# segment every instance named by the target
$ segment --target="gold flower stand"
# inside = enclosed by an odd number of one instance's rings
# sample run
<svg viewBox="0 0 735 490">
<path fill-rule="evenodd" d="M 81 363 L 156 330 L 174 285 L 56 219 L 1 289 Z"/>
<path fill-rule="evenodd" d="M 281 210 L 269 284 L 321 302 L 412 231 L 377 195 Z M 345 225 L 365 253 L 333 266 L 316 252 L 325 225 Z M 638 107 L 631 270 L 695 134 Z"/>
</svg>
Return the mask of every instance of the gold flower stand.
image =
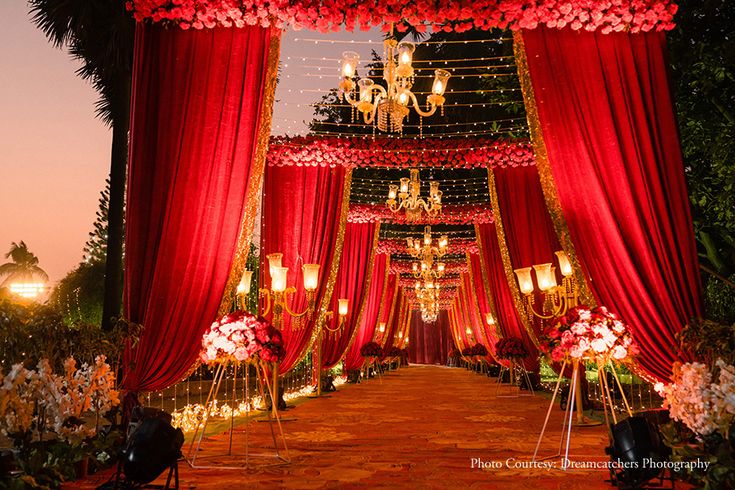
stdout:
<svg viewBox="0 0 735 490">
<path fill-rule="evenodd" d="M 253 420 L 250 415 L 253 406 L 247 407 L 245 413 L 244 436 L 245 434 L 244 461 L 240 459 L 229 464 L 202 464 L 199 454 L 209 420 L 212 416 L 213 409 L 216 405 L 221 386 L 228 366 L 233 363 L 236 372 L 238 364 L 230 358 L 217 364 L 212 384 L 205 405 L 206 411 L 203 417 L 198 421 L 186 456 L 186 460 L 190 467 L 197 469 L 256 469 L 273 466 L 289 465 L 291 461 L 280 418 L 278 411 L 267 410 L 266 415 L 273 446 L 272 452 L 251 452 L 249 434 L 250 424 Z M 274 366 L 258 360 L 244 363 L 245 377 L 245 403 L 249 405 L 250 391 L 250 365 L 254 365 L 256 372 L 256 388 L 262 400 L 265 400 L 266 390 L 273 404 L 277 399 L 277 394 L 268 374 L 268 366 L 273 372 Z M 233 456 L 233 444 L 235 409 L 235 397 L 237 385 L 237 376 L 235 375 L 232 392 L 232 411 L 230 416 L 228 450 L 225 455 L 212 455 L 206 457 Z M 282 443 L 282 449 L 278 444 L 279 435 Z"/>
<path fill-rule="evenodd" d="M 535 393 L 529 374 L 522 362 L 518 362 L 510 358 L 508 367 L 501 364 L 501 368 L 496 383 L 495 397 L 502 398 L 512 398 L 524 396 L 533 396 Z M 502 382 L 505 371 L 509 373 L 509 384 L 512 390 L 507 394 L 500 394 L 501 386 L 506 384 Z M 530 393 L 523 393 L 520 387 L 520 383 L 522 379 L 525 379 L 529 388 Z"/>
</svg>

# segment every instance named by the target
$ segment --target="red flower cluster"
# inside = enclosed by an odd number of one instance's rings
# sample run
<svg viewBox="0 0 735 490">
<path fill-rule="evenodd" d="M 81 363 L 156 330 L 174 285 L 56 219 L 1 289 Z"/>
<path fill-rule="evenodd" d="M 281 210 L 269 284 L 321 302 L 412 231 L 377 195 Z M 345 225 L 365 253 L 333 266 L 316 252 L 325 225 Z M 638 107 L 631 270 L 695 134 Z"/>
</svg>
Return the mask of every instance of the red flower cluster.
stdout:
<svg viewBox="0 0 735 490">
<path fill-rule="evenodd" d="M 362 346 L 360 350 L 361 357 L 382 357 L 383 353 L 383 349 L 378 343 L 374 342 L 368 342 Z"/>
<path fill-rule="evenodd" d="M 348 138 L 310 136 L 272 137 L 267 158 L 268 166 L 320 166 L 327 167 L 344 166 L 348 168 L 361 167 L 379 167 L 402 168 L 427 167 L 456 168 L 512 167 L 536 165 L 531 145 L 527 140 L 499 140 L 484 138 L 469 138 L 458 141 L 443 139 L 430 139 L 422 140 L 421 147 L 417 147 L 417 141 L 410 139 L 393 138 L 373 139 L 362 137 Z"/>
<path fill-rule="evenodd" d="M 498 358 L 513 360 L 526 358 L 529 354 L 521 339 L 517 337 L 506 337 L 497 341 L 496 346 L 496 354 Z"/>
<path fill-rule="evenodd" d="M 386 356 L 387 357 L 402 357 L 403 353 L 402 349 L 398 347 L 392 347 L 387 351 Z"/>
<path fill-rule="evenodd" d="M 494 223 L 494 216 L 490 206 L 460 205 L 444 205 L 442 209 L 442 213 L 434 217 L 423 215 L 419 221 L 412 224 L 424 224 L 433 225 L 439 223 L 457 225 Z M 347 218 L 348 222 L 357 223 L 369 223 L 378 222 L 398 224 L 407 224 L 405 213 L 393 213 L 383 204 L 351 204 Z"/>
<path fill-rule="evenodd" d="M 393 22 L 399 32 L 405 32 L 411 25 L 419 32 L 431 31 L 462 32 L 472 29 L 533 29 L 540 25 L 560 29 L 568 26 L 572 29 L 593 31 L 599 29 L 604 33 L 615 31 L 630 31 L 671 30 L 674 26 L 673 17 L 678 7 L 670 0 L 418 0 L 410 2 L 394 0 L 259 0 L 129 0 L 125 4 L 138 21 L 147 20 L 176 24 L 183 29 L 193 28 L 197 29 L 251 25 L 302 28 L 326 32 L 339 30 L 343 24 L 347 31 L 366 30 L 380 25 L 386 31 Z"/>
<path fill-rule="evenodd" d="M 488 355 L 488 353 L 487 348 L 482 344 L 478 343 L 471 347 L 471 356 L 478 356 L 483 357 Z"/>
</svg>

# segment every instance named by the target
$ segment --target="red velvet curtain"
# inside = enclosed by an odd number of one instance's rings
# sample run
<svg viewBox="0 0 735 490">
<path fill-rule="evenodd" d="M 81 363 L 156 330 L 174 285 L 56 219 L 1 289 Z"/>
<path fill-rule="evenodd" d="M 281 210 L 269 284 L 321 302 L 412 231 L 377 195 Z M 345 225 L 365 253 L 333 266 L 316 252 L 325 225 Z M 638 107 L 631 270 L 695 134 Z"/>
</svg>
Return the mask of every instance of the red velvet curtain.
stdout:
<svg viewBox="0 0 735 490">
<path fill-rule="evenodd" d="M 449 351 L 455 346 L 450 329 L 448 313 L 446 310 L 441 310 L 435 323 L 426 323 L 421 320 L 420 312 L 414 311 L 411 318 L 411 324 L 409 338 L 409 362 L 417 364 L 433 364 L 446 365 Z"/>
<path fill-rule="evenodd" d="M 536 165 L 524 167 L 496 168 L 493 172 L 498 198 L 499 210 L 503 225 L 509 254 L 513 269 L 528 267 L 536 264 L 551 263 L 557 266 L 555 252 L 561 249 L 545 200 Z M 540 312 L 543 304 L 543 294 L 536 288 L 534 308 Z M 536 317 L 533 323 L 537 337 L 544 328 L 544 321 Z M 562 276 L 557 270 L 557 281 L 561 282 Z"/>
<path fill-rule="evenodd" d="M 362 317 L 355 336 L 344 357 L 344 368 L 347 370 L 352 370 L 359 369 L 362 365 L 363 359 L 359 351 L 363 345 L 373 339 L 377 325 L 379 321 L 380 305 L 387 285 L 385 280 L 387 272 L 388 256 L 384 254 L 380 254 L 375 257 L 372 274 L 372 278 Z"/>
<path fill-rule="evenodd" d="M 355 333 L 364 298 L 371 281 L 376 279 L 369 269 L 370 260 L 374 253 L 373 247 L 379 223 L 347 223 L 345 230 L 344 242 L 339 269 L 331 303 L 331 309 L 335 314 L 332 321 L 328 323 L 330 329 L 335 330 L 338 326 L 338 298 L 346 298 L 349 302 L 349 309 L 343 328 L 334 332 L 323 330 L 322 337 L 322 369 L 329 369 L 340 361 Z"/>
<path fill-rule="evenodd" d="M 378 322 L 386 322 L 385 332 L 376 334 L 375 341 L 385 348 L 389 335 L 395 334 L 394 325 L 394 319 L 398 314 L 399 299 L 401 295 L 400 290 L 400 278 L 398 274 L 389 274 L 388 287 L 383 299 L 382 313 Z"/>
<path fill-rule="evenodd" d="M 489 285 L 498 318 L 496 318 L 504 338 L 513 336 L 522 339 L 524 344 L 530 355 L 524 362 L 525 367 L 530 371 L 538 371 L 539 366 L 538 359 L 538 352 L 533 342 L 528 335 L 519 315 L 510 289 L 508 284 L 498 243 L 497 233 L 494 224 L 476 224 L 477 238 L 481 248 L 483 266 L 485 267 Z"/>
<path fill-rule="evenodd" d="M 200 349 L 202 333 L 216 318 L 235 253 L 251 180 L 260 178 L 254 164 L 272 31 L 261 28 L 185 30 L 140 24 L 137 29 L 135 45 L 126 223 L 124 307 L 126 319 L 145 326 L 136 348 L 125 352 L 123 387 L 131 391 L 160 390 L 180 380 L 193 363 Z"/>
<path fill-rule="evenodd" d="M 663 32 L 604 34 L 541 28 L 522 32 L 541 129 L 561 206 L 580 261 L 591 280 L 592 289 L 599 303 L 620 314 L 630 325 L 641 347 L 640 364 L 648 373 L 663 379 L 670 375 L 672 363 L 677 360 L 675 335 L 690 318 L 702 315 L 700 279 L 689 204 L 669 79 L 665 36 Z"/>
<path fill-rule="evenodd" d="M 321 264 L 319 284 L 315 294 L 316 300 L 315 312 L 313 321 L 300 320 L 298 324 L 285 314 L 282 331 L 286 356 L 279 366 L 279 373 L 285 373 L 295 366 L 311 344 L 319 309 L 327 293 L 330 271 L 337 246 L 340 227 L 343 222 L 343 199 L 349 196 L 349 186 L 346 181 L 347 170 L 343 167 L 331 167 L 268 166 L 265 171 L 262 220 L 261 249 L 261 279 L 266 287 L 271 285 L 267 255 L 273 253 L 283 253 L 282 265 L 289 268 L 287 285 L 296 287 L 296 293 L 287 297 L 292 310 L 299 313 L 307 308 L 307 302 L 303 285 L 302 265 L 308 263 Z"/>
<path fill-rule="evenodd" d="M 483 281 L 483 273 L 481 261 L 479 254 L 470 254 L 468 263 L 470 268 L 471 282 L 475 292 L 481 316 L 481 322 L 487 344 L 486 346 L 489 352 L 494 355 L 495 351 L 495 345 L 499 337 L 495 326 L 488 325 L 485 318 L 486 313 L 492 313 L 495 320 L 497 322 L 496 314 L 492 310 L 491 303 Z"/>
<path fill-rule="evenodd" d="M 400 285 L 396 285 L 399 289 L 394 304 L 393 311 L 386 328 L 386 334 L 383 340 L 383 344 L 384 354 L 394 346 L 398 344 L 398 334 L 402 329 L 406 311 L 406 299 Z"/>
<path fill-rule="evenodd" d="M 467 327 L 471 326 L 467 317 L 467 312 L 463 304 L 461 289 L 459 286 L 457 293 L 453 302 L 452 308 L 454 324 L 454 331 L 455 343 L 457 343 L 460 350 L 474 345 L 467 334 Z"/>
</svg>

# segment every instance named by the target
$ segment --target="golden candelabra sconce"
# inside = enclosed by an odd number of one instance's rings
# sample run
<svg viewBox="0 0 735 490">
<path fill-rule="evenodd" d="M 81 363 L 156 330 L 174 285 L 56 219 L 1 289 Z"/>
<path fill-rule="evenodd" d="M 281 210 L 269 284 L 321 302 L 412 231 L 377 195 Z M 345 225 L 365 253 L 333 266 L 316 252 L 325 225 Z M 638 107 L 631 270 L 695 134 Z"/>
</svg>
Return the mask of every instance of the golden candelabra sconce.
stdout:
<svg viewBox="0 0 735 490">
<path fill-rule="evenodd" d="M 334 318 L 334 311 L 326 311 L 323 326 L 328 334 L 335 333 L 343 329 L 346 323 L 346 318 L 349 312 L 349 299 L 340 298 L 338 301 L 338 319 L 337 326 L 333 328 L 329 326 L 329 322 Z M 316 378 L 316 396 L 322 396 L 322 379 L 321 375 L 322 367 L 322 338 L 323 332 L 319 330 L 315 345 L 313 372 Z"/>
<path fill-rule="evenodd" d="M 429 197 L 427 200 L 420 196 L 421 183 L 419 173 L 419 169 L 410 169 L 410 177 L 401 178 L 398 185 L 393 184 L 389 185 L 388 198 L 385 203 L 391 212 L 396 213 L 405 210 L 407 222 L 415 222 L 420 218 L 423 212 L 426 212 L 428 216 L 433 217 L 441 214 L 442 206 L 441 200 L 443 192 L 439 190 L 439 182 L 435 181 L 430 181 Z"/>
<path fill-rule="evenodd" d="M 376 342 L 382 344 L 382 341 L 385 334 L 386 328 L 386 322 L 379 322 L 377 326 L 377 331 Z"/>
<path fill-rule="evenodd" d="M 556 269 L 551 263 L 538 264 L 531 267 L 521 268 L 515 270 L 519 288 L 525 299 L 526 314 L 530 320 L 536 317 L 545 320 L 556 318 L 564 315 L 570 309 L 578 305 L 579 291 L 573 274 L 573 270 L 568 257 L 564 251 L 556 251 L 556 255 L 559 265 L 559 269 L 563 278 L 561 284 L 557 284 Z M 539 292 L 543 293 L 543 303 L 541 311 L 537 311 L 534 306 L 535 300 L 535 288 L 531 270 L 534 269 Z"/>
<path fill-rule="evenodd" d="M 320 264 L 306 264 L 302 265 L 303 279 L 303 286 L 307 302 L 306 308 L 301 312 L 293 311 L 288 303 L 288 298 L 297 292 L 296 287 L 287 287 L 287 275 L 289 268 L 282 266 L 282 253 L 272 253 L 267 256 L 271 281 L 270 289 L 266 288 L 259 288 L 259 298 L 265 298 L 265 305 L 262 311 L 263 316 L 267 316 L 272 313 L 272 325 L 280 331 L 283 327 L 284 314 L 288 315 L 295 320 L 293 327 L 298 330 L 302 325 L 301 320 L 312 321 L 315 310 L 315 292 L 319 283 Z M 247 295 L 251 290 L 252 271 L 245 271 L 236 291 L 240 296 Z"/>
</svg>

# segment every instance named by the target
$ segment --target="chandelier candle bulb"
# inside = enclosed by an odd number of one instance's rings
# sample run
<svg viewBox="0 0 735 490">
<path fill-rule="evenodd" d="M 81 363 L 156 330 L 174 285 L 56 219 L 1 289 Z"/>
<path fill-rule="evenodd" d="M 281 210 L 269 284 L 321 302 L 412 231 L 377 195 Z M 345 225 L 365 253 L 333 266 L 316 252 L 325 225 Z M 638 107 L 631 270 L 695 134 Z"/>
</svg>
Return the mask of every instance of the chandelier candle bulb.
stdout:
<svg viewBox="0 0 735 490">
<path fill-rule="evenodd" d="M 237 294 L 244 295 L 249 294 L 251 288 L 252 276 L 253 272 L 247 270 L 243 272 L 243 275 L 237 287 Z"/>
<path fill-rule="evenodd" d="M 535 271 L 539 289 L 543 292 L 548 291 L 556 286 L 556 281 L 554 276 L 552 272 L 552 265 L 553 264 L 549 263 L 534 265 L 533 268 Z"/>
<path fill-rule="evenodd" d="M 435 70 L 435 75 L 434 82 L 432 88 L 433 95 L 442 96 L 446 89 L 448 81 L 451 75 L 448 71 L 440 69 Z"/>
<path fill-rule="evenodd" d="M 278 268 L 282 266 L 282 261 L 283 253 L 273 253 L 266 256 L 269 264 L 269 270 L 272 277 L 273 275 L 274 268 Z"/>
<path fill-rule="evenodd" d="M 534 287 L 532 278 L 531 273 L 531 267 L 527 267 L 525 268 L 521 268 L 514 270 L 515 274 L 516 274 L 520 290 L 524 295 L 530 294 L 534 291 Z"/>
<path fill-rule="evenodd" d="M 346 78 L 353 78 L 356 74 L 357 67 L 359 62 L 359 54 L 355 52 L 351 51 L 347 51 L 342 53 L 342 66 L 341 68 L 342 76 Z"/>
<path fill-rule="evenodd" d="M 349 302 L 348 299 L 345 299 L 342 298 L 338 299 L 338 314 L 343 317 L 347 315 L 349 310 L 348 309 Z"/>
<path fill-rule="evenodd" d="M 567 255 L 564 251 L 558 251 L 554 253 L 557 257 L 559 264 L 559 268 L 561 273 L 564 277 L 568 277 L 572 275 L 573 271 L 570 260 Z"/>
<path fill-rule="evenodd" d="M 271 270 L 271 287 L 274 292 L 278 293 L 282 293 L 286 290 L 287 286 L 287 277 L 288 267 L 273 267 Z"/>
<path fill-rule="evenodd" d="M 412 59 L 413 53 L 415 50 L 415 44 L 408 42 L 402 42 L 397 45 L 398 57 L 398 63 L 397 76 L 407 78 L 413 76 Z"/>
<path fill-rule="evenodd" d="M 304 289 L 307 291 L 315 291 L 318 286 L 320 264 L 304 264 L 302 267 L 303 275 L 303 279 Z"/>
</svg>

